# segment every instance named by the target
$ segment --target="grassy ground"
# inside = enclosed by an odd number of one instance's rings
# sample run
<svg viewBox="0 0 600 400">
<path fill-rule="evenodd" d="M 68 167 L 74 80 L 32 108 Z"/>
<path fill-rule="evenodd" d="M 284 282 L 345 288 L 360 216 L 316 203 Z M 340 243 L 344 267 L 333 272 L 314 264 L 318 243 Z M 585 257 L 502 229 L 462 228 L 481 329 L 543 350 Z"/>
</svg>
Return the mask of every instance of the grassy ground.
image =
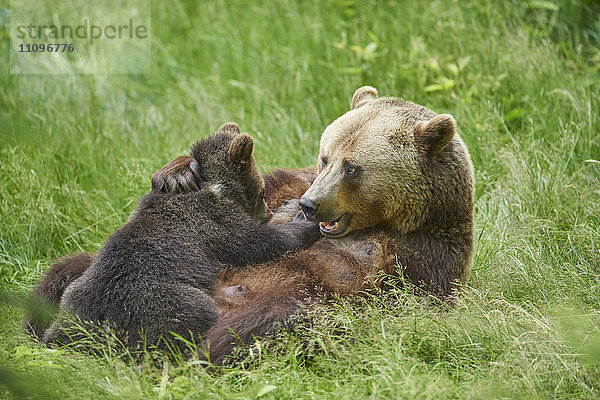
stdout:
<svg viewBox="0 0 600 400">
<path fill-rule="evenodd" d="M 0 397 L 13 393 L 61 398 L 594 398 L 600 397 L 600 102 L 600 19 L 598 7 L 588 1 L 445 1 L 423 2 L 284 1 L 262 6 L 253 1 L 153 1 L 153 75 L 19 76 L 8 74 L 8 30 L 0 28 L 0 289 L 5 293 L 0 313 Z M 256 346 L 250 354 L 259 362 L 209 374 L 192 361 L 179 365 L 139 368 L 109 354 L 104 358 L 42 348 L 20 331 L 21 299 L 52 260 L 79 250 L 96 251 L 108 234 L 123 224 L 139 196 L 149 189 L 151 173 L 227 120 L 235 120 L 256 139 L 256 158 L 263 168 L 306 166 L 316 161 L 319 137 L 326 125 L 347 110 L 352 91 L 365 83 L 377 87 L 382 95 L 399 96 L 453 115 L 471 152 L 476 174 L 476 247 L 469 285 L 453 309 L 441 309 L 401 291 L 319 310 L 317 327 L 281 337 L 277 346 Z M 6 24 L 7 0 L 1 0 L 1 23 Z M 340 345 L 346 336 L 356 339 L 352 346 Z"/>
</svg>

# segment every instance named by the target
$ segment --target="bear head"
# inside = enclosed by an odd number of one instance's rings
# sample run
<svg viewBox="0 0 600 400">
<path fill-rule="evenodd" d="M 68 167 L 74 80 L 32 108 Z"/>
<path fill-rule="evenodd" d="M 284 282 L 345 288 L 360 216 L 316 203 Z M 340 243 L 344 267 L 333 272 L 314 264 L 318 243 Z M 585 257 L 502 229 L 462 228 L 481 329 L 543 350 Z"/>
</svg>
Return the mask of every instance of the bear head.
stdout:
<svg viewBox="0 0 600 400">
<path fill-rule="evenodd" d="M 251 216 L 258 221 L 265 222 L 270 218 L 271 214 L 264 200 L 265 182 L 253 158 L 253 140 L 250 135 L 240 132 L 240 128 L 236 123 L 230 122 L 221 126 L 216 133 L 194 144 L 190 152 L 194 160 L 190 166 L 193 170 L 202 189 L 207 189 L 221 197 L 229 199 L 238 204 Z"/>
<path fill-rule="evenodd" d="M 376 89 L 366 86 L 357 90 L 351 101 L 351 110 L 330 124 L 322 134 L 318 164 L 318 176 L 300 201 L 307 218 L 320 222 L 322 234 L 329 237 L 340 237 L 350 232 L 376 226 L 385 229 L 391 229 L 404 233 L 414 230 L 432 218 L 443 219 L 454 209 L 472 208 L 473 172 L 466 148 L 456 133 L 456 125 L 453 117 L 447 114 L 439 115 L 428 109 L 408 101 L 392 98 L 378 98 Z M 445 221 L 437 220 L 430 222 L 437 227 Z M 457 201 L 461 203 L 464 196 L 464 204 L 449 204 Z"/>
</svg>

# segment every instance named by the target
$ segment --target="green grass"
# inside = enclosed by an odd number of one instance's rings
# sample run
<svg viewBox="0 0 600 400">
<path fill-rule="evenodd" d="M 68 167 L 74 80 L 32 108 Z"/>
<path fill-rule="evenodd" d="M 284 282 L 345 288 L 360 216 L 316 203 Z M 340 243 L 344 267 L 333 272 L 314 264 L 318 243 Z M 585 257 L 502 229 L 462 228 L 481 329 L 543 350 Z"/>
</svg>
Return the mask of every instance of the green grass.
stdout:
<svg viewBox="0 0 600 400">
<path fill-rule="evenodd" d="M 0 289 L 7 294 L 0 309 L 0 397 L 14 393 L 51 398 L 594 398 L 600 397 L 600 9 L 592 1 L 445 1 L 423 2 L 284 1 L 262 6 L 252 1 L 153 1 L 153 75 L 28 76 L 8 75 L 8 30 L 0 28 Z M 398 96 L 454 116 L 472 156 L 476 177 L 476 249 L 468 286 L 454 308 L 443 309 L 399 290 L 355 302 L 343 301 L 316 311 L 315 325 L 255 346 L 250 353 L 254 362 L 209 373 L 195 362 L 138 367 L 113 356 L 102 358 L 39 346 L 20 331 L 21 299 L 55 258 L 81 250 L 96 251 L 109 234 L 125 222 L 138 197 L 149 189 L 151 174 L 174 156 L 183 154 L 192 142 L 213 132 L 223 122 L 234 120 L 256 139 L 256 157 L 263 169 L 306 166 L 316 161 L 319 137 L 326 125 L 345 112 L 354 89 L 366 84 L 377 87 L 382 95 Z"/>
</svg>

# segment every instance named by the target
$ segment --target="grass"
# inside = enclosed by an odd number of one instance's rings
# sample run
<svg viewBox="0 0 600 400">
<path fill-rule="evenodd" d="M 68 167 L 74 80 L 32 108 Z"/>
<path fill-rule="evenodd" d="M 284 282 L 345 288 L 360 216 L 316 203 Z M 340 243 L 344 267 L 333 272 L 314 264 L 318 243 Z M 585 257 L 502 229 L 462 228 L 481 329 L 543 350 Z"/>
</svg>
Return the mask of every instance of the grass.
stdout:
<svg viewBox="0 0 600 400">
<path fill-rule="evenodd" d="M 63 398 L 594 398 L 600 397 L 600 9 L 592 1 L 403 1 L 284 1 L 275 3 L 173 0 L 153 3 L 153 75 L 8 75 L 8 29 L 0 29 L 0 289 L 5 295 L 0 311 L 0 396 Z M 97 357 L 39 346 L 19 330 L 23 309 L 19 301 L 55 258 L 81 250 L 96 251 L 107 236 L 125 222 L 138 197 L 149 189 L 151 174 L 174 156 L 183 154 L 192 142 L 212 132 L 222 123 L 233 119 L 256 139 L 256 157 L 263 169 L 306 166 L 316 161 L 319 137 L 326 125 L 347 110 L 352 91 L 365 84 L 377 87 L 382 95 L 399 96 L 454 116 L 472 156 L 476 177 L 476 249 L 468 286 L 453 308 L 443 309 L 398 290 L 349 303 L 346 299 L 315 311 L 315 325 L 258 344 L 250 350 L 251 362 L 209 373 L 192 360 L 181 364 L 150 364 L 140 368 L 115 356 Z M 6 25 L 7 0 L 0 0 L 0 22 Z"/>
</svg>

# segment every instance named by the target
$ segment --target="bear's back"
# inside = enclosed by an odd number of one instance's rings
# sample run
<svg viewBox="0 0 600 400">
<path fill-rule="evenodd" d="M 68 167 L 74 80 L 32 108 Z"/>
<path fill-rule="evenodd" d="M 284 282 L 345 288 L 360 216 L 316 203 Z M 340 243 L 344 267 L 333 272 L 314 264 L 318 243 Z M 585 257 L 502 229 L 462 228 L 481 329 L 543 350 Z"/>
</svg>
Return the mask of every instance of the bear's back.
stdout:
<svg viewBox="0 0 600 400">
<path fill-rule="evenodd" d="M 151 318 L 156 303 L 161 301 L 161 293 L 174 286 L 183 285 L 211 293 L 214 287 L 219 272 L 224 266 L 213 254 L 223 250 L 213 239 L 215 227 L 228 209 L 228 220 L 244 220 L 232 224 L 234 230 L 240 223 L 248 223 L 243 216 L 235 218 L 230 214 L 241 215 L 240 211 L 231 209 L 236 206 L 225 200 L 218 201 L 202 193 L 195 193 L 172 195 L 153 193 L 144 196 L 128 222 L 108 238 L 94 259 L 91 267 L 64 292 L 61 307 L 76 314 L 83 320 L 101 321 L 106 319 L 119 326 L 128 325 L 137 320 Z M 221 226 L 219 235 L 225 235 Z"/>
</svg>

